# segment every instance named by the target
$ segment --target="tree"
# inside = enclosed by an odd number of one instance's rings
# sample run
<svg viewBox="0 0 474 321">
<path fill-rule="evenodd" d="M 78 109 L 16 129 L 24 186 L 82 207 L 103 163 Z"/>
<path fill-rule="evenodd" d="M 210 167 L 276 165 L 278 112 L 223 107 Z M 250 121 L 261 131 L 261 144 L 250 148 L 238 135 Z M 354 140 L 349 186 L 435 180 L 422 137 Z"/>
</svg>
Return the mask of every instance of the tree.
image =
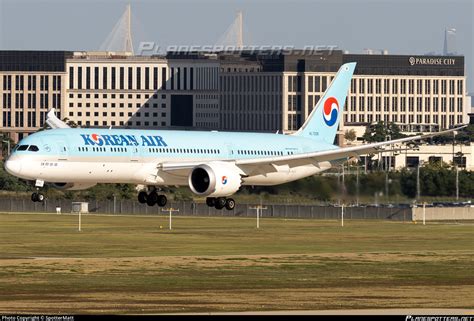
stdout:
<svg viewBox="0 0 474 321">
<path fill-rule="evenodd" d="M 400 180 L 401 192 L 405 195 L 412 198 L 416 197 L 416 172 L 410 170 L 406 168 L 403 168 L 401 172 Z"/>
<path fill-rule="evenodd" d="M 392 123 L 385 124 L 383 121 L 380 121 L 374 125 L 367 126 L 366 130 L 362 138 L 367 142 L 371 143 L 376 142 L 380 142 L 385 141 L 389 139 L 396 139 L 406 137 L 406 135 L 402 134 L 400 129 L 398 125 L 392 122 Z"/>
<path fill-rule="evenodd" d="M 356 133 L 354 129 L 349 129 L 351 130 L 346 130 L 344 136 L 345 140 L 349 141 L 351 143 L 356 140 L 357 136 L 356 137 Z"/>
<path fill-rule="evenodd" d="M 458 134 L 455 138 L 457 142 L 464 143 L 474 142 L 474 124 L 470 124 L 465 128 L 461 129 Z"/>
<path fill-rule="evenodd" d="M 386 128 L 383 122 L 381 121 L 380 121 L 374 125 L 371 125 L 367 126 L 366 130 L 363 136 L 362 137 L 364 141 L 369 143 L 385 141 L 386 139 Z"/>
<path fill-rule="evenodd" d="M 68 119 L 70 118 L 65 117 L 63 120 L 63 122 L 64 122 L 69 126 L 72 128 L 76 128 L 78 127 L 77 123 L 76 123 L 72 120 Z"/>
<path fill-rule="evenodd" d="M 406 135 L 402 134 L 400 129 L 398 125 L 392 122 L 388 124 L 388 127 L 387 134 L 390 135 L 390 139 L 397 139 L 406 137 Z"/>
</svg>

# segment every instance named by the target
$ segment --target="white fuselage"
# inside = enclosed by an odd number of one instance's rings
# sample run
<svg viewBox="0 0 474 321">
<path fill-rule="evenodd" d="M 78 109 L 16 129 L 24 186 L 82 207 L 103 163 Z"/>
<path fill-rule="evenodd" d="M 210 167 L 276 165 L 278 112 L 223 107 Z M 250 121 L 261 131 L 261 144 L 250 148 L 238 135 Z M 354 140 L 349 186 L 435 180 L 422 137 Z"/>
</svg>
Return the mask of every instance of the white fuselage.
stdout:
<svg viewBox="0 0 474 321">
<path fill-rule="evenodd" d="M 238 159 L 271 157 L 298 154 L 336 146 L 323 146 L 309 139 L 284 135 L 244 133 L 165 131 L 154 131 L 87 129 L 57 129 L 40 132 L 30 136 L 22 141 L 7 162 L 6 169 L 14 175 L 29 180 L 41 180 L 45 182 L 64 183 L 72 182 L 83 185 L 99 183 L 126 183 L 150 185 L 188 185 L 189 171 L 174 171 L 170 172 L 161 170 L 160 164 L 178 162 L 200 162 L 204 163 L 223 162 L 231 163 Z M 252 172 L 242 178 L 242 185 L 276 185 L 316 174 L 331 167 L 331 163 L 327 161 L 291 167 L 287 165 L 279 166 L 275 165 Z M 22 145 L 27 146 L 36 145 L 39 151 L 20 150 Z"/>
</svg>

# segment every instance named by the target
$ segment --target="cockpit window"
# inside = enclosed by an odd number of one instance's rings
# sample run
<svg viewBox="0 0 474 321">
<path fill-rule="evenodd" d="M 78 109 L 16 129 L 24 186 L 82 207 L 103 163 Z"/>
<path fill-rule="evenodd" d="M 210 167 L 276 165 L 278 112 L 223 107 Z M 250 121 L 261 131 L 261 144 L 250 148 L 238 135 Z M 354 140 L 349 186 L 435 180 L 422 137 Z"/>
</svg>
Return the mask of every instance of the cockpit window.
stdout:
<svg viewBox="0 0 474 321">
<path fill-rule="evenodd" d="M 17 150 L 18 151 L 26 151 L 28 149 L 29 145 L 20 145 Z"/>
<path fill-rule="evenodd" d="M 30 145 L 28 149 L 28 151 L 32 151 L 35 152 L 39 151 L 39 148 L 35 145 Z"/>
</svg>

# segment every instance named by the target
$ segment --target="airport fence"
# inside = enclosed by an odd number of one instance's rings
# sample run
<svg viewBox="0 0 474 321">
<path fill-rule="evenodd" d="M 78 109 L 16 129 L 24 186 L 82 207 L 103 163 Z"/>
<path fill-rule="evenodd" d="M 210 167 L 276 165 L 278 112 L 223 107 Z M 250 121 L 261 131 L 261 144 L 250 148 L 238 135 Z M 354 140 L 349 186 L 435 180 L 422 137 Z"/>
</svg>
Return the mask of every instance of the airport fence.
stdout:
<svg viewBox="0 0 474 321">
<path fill-rule="evenodd" d="M 175 216 L 211 216 L 234 217 L 256 217 L 255 204 L 237 204 L 234 210 L 229 211 L 224 209 L 220 210 L 208 207 L 206 204 L 187 201 L 169 203 L 163 208 L 156 206 L 150 207 L 145 204 L 140 204 L 134 200 L 101 200 L 103 201 L 94 200 L 88 202 L 88 211 L 92 214 L 133 215 L 167 215 L 166 209 L 172 208 L 180 211 L 172 213 Z M 320 219 L 341 219 L 341 207 L 306 205 L 280 204 L 265 204 L 266 209 L 260 210 L 261 217 Z M 62 214 L 72 213 L 72 200 L 54 200 L 46 199 L 44 203 L 32 202 L 26 199 L 21 199 L 9 198 L 7 199 L 0 199 L 0 212 L 37 212 L 56 213 L 56 208 L 60 206 Z M 412 221 L 412 208 L 404 208 L 365 207 L 344 207 L 344 219 L 384 219 L 400 221 Z"/>
</svg>

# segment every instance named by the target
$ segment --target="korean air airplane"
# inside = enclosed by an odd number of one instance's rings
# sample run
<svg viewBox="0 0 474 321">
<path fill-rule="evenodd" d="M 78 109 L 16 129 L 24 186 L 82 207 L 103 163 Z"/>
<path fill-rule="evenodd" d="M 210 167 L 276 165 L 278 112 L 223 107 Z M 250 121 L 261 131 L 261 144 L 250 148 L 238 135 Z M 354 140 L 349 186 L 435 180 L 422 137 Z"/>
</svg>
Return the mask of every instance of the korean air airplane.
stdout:
<svg viewBox="0 0 474 321">
<path fill-rule="evenodd" d="M 5 169 L 11 174 L 26 180 L 34 181 L 38 190 L 32 194 L 32 201 L 43 201 L 45 196 L 38 191 L 46 182 L 58 188 L 70 190 L 86 189 L 100 183 L 129 183 L 137 185 L 138 201 L 150 205 L 166 206 L 167 197 L 159 193 L 160 186 L 188 186 L 196 196 L 207 197 L 207 205 L 215 208 L 233 210 L 236 202 L 230 197 L 244 185 L 274 185 L 289 182 L 319 173 L 345 161 L 350 157 L 371 153 L 386 145 L 421 139 L 449 132 L 454 130 L 365 145 L 341 148 L 333 144 L 356 63 L 347 63 L 341 67 L 330 85 L 303 125 L 296 133 L 288 135 L 261 133 L 180 131 L 116 129 L 70 128 L 56 117 L 53 110 L 49 111 L 47 122 L 52 129 L 37 132 L 20 141 L 5 164 Z"/>
</svg>

